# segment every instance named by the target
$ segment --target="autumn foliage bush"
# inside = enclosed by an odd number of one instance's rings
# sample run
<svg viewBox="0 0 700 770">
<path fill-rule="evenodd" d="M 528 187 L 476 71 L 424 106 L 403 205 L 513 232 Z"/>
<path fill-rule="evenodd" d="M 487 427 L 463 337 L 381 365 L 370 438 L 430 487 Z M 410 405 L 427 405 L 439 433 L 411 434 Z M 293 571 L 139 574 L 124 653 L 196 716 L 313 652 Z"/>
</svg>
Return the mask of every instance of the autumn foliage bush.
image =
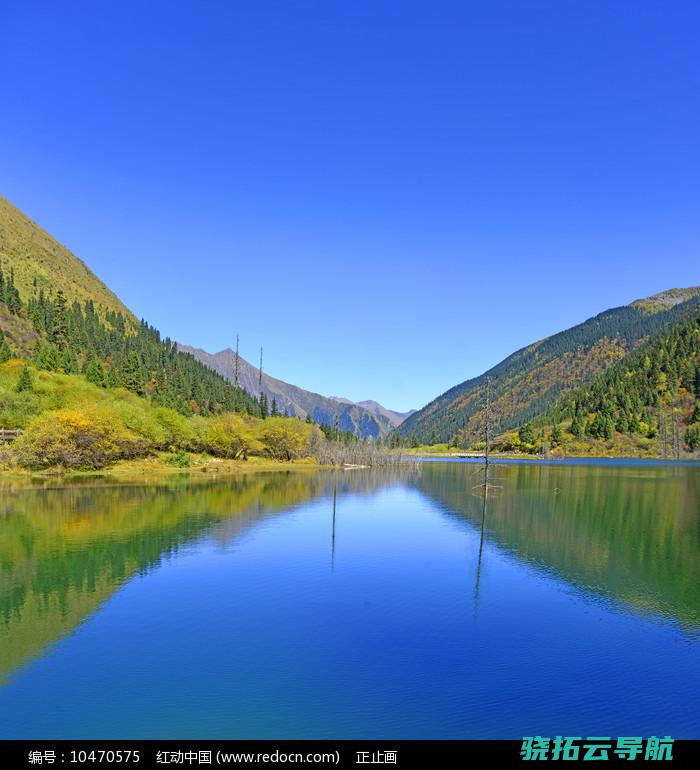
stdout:
<svg viewBox="0 0 700 770">
<path fill-rule="evenodd" d="M 3 445 L 0 455 L 0 467 L 10 467 L 17 464 L 36 469 L 58 466 L 69 469 L 100 469 L 114 461 L 167 451 L 167 462 L 183 467 L 190 453 L 205 453 L 218 457 L 244 460 L 253 455 L 288 461 L 310 456 L 319 457 L 325 440 L 317 427 L 294 418 L 272 417 L 265 420 L 232 412 L 224 412 L 211 416 L 185 416 L 168 407 L 157 405 L 122 388 L 102 388 L 79 376 L 25 368 L 22 360 L 0 363 L 0 428 L 23 429 L 24 434 L 10 445 Z M 31 379 L 32 388 L 16 387 L 24 370 Z"/>
<path fill-rule="evenodd" d="M 45 413 L 34 419 L 22 435 L 14 442 L 13 449 L 20 464 L 34 468 L 57 466 L 68 468 L 99 469 L 116 460 L 138 456 L 146 451 L 146 442 L 127 428 L 119 421 L 115 421 L 113 413 L 108 410 L 95 410 L 81 411 L 70 409 L 64 409 Z"/>
<path fill-rule="evenodd" d="M 260 422 L 258 426 L 258 431 L 265 455 L 277 460 L 292 460 L 311 454 L 313 441 L 318 440 L 319 429 L 315 426 L 298 420 L 279 417 L 273 417 Z"/>
<path fill-rule="evenodd" d="M 201 420 L 201 438 L 202 448 L 210 453 L 221 457 L 246 459 L 249 454 L 260 453 L 263 447 L 258 438 L 254 420 L 247 418 L 235 413 L 229 412 Z"/>
</svg>

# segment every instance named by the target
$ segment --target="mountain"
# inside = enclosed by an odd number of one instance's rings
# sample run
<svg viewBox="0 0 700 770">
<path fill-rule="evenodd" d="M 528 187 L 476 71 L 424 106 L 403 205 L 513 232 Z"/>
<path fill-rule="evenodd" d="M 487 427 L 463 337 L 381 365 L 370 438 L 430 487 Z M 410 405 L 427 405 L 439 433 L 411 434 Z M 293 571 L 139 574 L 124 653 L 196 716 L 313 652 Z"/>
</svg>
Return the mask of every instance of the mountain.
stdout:
<svg viewBox="0 0 700 770">
<path fill-rule="evenodd" d="M 185 415 L 214 413 L 233 410 L 259 414 L 259 406 L 249 394 L 234 387 L 222 377 L 187 354 L 178 351 L 173 343 L 144 321 L 139 321 L 107 286 L 95 276 L 83 262 L 5 199 L 0 197 L 0 362 L 14 356 L 30 357 L 38 369 L 69 374 L 82 374 L 99 387 L 123 387 L 151 401 L 154 405 L 170 407 Z"/>
<path fill-rule="evenodd" d="M 481 434 L 487 385 L 489 380 L 493 408 L 498 417 L 499 431 L 515 428 L 543 414 L 563 396 L 596 377 L 672 323 L 686 317 L 700 302 L 700 286 L 686 289 L 672 289 L 628 305 L 608 310 L 572 328 L 539 341 L 517 351 L 483 374 L 453 387 L 404 421 L 397 429 L 398 435 L 428 443 L 447 442 L 459 437 L 460 443 L 472 442 Z"/>
<path fill-rule="evenodd" d="M 381 438 L 389 434 L 395 426 L 387 415 L 373 411 L 348 401 L 342 401 L 311 392 L 272 377 L 263 372 L 262 379 L 262 389 L 259 384 L 259 369 L 239 356 L 239 383 L 242 388 L 258 397 L 261 389 L 270 404 L 275 400 L 278 410 L 283 413 L 304 418 L 308 415 L 318 424 L 334 425 L 337 416 L 341 430 L 351 432 L 364 437 Z M 197 360 L 224 377 L 230 382 L 234 382 L 235 352 L 229 348 L 213 354 L 201 349 L 178 343 L 178 349 L 193 356 Z"/>
<path fill-rule="evenodd" d="M 157 330 L 135 317 L 116 295 L 78 258 L 7 200 L 0 198 L 0 361 L 12 355 L 30 356 L 38 367 L 52 371 L 89 374 L 95 381 L 106 386 L 122 386 L 157 403 L 185 413 L 211 414 L 226 408 L 258 414 L 261 409 L 252 396 L 259 397 L 257 369 L 241 359 L 239 389 L 231 386 L 234 354 L 231 350 L 214 355 L 163 339 Z M 395 426 L 393 415 L 353 404 L 342 404 L 263 374 L 263 391 L 271 404 L 274 398 L 281 413 L 304 417 L 309 414 L 316 423 L 334 425 L 337 416 L 341 430 L 375 438 L 385 437 Z"/>
<path fill-rule="evenodd" d="M 406 419 L 418 410 L 413 409 L 406 412 L 398 412 L 387 408 L 373 400 L 366 400 L 357 402 L 353 402 L 349 399 L 341 397 L 331 396 L 331 398 L 345 404 L 355 404 L 376 415 L 381 415 L 387 418 L 393 427 L 397 427 Z"/>
<path fill-rule="evenodd" d="M 88 300 L 93 302 L 98 313 L 102 316 L 108 311 L 119 313 L 136 325 L 138 320 L 110 289 L 77 257 L 6 199 L 0 196 L 0 267 L 7 273 L 13 271 L 15 284 L 22 299 L 26 302 L 35 294 L 42 290 L 47 294 L 62 291 L 69 303 L 76 301 L 82 304 Z"/>
<path fill-rule="evenodd" d="M 688 310 L 624 359 L 576 390 L 559 399 L 536 423 L 541 426 L 563 424 L 574 440 L 614 442 L 631 437 L 638 447 L 643 449 L 654 441 L 657 455 L 680 458 L 686 450 L 692 453 L 700 450 L 700 301 L 691 300 L 684 303 Z"/>
</svg>

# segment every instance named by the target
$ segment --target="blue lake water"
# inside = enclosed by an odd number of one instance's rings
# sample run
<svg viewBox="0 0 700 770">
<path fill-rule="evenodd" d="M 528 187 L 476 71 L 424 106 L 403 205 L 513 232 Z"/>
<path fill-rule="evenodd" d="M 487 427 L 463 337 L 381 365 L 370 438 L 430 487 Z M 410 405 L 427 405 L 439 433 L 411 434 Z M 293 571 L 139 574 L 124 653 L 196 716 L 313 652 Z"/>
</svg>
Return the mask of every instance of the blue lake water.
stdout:
<svg viewBox="0 0 700 770">
<path fill-rule="evenodd" d="M 495 464 L 495 488 L 484 510 L 475 463 L 433 462 L 402 470 L 261 474 L 225 481 L 182 481 L 166 485 L 118 486 L 109 483 L 3 492 L 0 508 L 0 738 L 519 738 L 525 735 L 667 735 L 700 739 L 700 467 L 641 463 Z"/>
</svg>

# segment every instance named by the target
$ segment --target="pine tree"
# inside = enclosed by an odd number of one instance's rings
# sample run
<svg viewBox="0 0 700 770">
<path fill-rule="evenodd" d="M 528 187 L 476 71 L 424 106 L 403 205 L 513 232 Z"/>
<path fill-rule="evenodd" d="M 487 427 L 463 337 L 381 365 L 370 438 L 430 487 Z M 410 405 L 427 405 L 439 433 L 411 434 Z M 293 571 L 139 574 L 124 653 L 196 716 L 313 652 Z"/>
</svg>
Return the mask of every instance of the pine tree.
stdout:
<svg viewBox="0 0 700 770">
<path fill-rule="evenodd" d="M 59 364 L 59 354 L 57 348 L 51 344 L 46 344 L 41 346 L 33 356 L 33 361 L 36 367 L 48 371 L 57 371 Z"/>
<path fill-rule="evenodd" d="M 276 399 L 277 398 L 273 397 L 271 408 L 271 417 L 275 417 L 279 416 L 279 413 L 277 405 Z"/>
<path fill-rule="evenodd" d="M 33 382 L 29 368 L 25 365 L 22 369 L 15 388 L 18 393 L 29 391 L 33 391 Z"/>
<path fill-rule="evenodd" d="M 68 344 L 68 314 L 66 298 L 62 291 L 59 290 L 53 304 L 53 318 L 52 339 L 57 348 L 62 352 Z"/>
<path fill-rule="evenodd" d="M 60 354 L 58 362 L 58 370 L 66 374 L 74 374 L 79 372 L 79 366 L 76 355 L 70 348 L 65 348 Z"/>
<path fill-rule="evenodd" d="M 700 426 L 692 426 L 687 429 L 685 435 L 685 441 L 688 451 L 693 452 L 700 449 Z"/>
<path fill-rule="evenodd" d="M 0 364 L 3 363 L 12 358 L 12 352 L 1 330 L 0 333 Z"/>
<path fill-rule="evenodd" d="M 143 371 L 140 358 L 136 352 L 132 351 L 128 355 L 121 369 L 121 384 L 129 390 L 142 396 L 144 392 L 144 380 Z"/>
<path fill-rule="evenodd" d="M 529 444 L 531 445 L 535 443 L 535 436 L 534 431 L 532 426 L 529 422 L 519 428 L 518 434 L 520 441 L 524 444 Z"/>
<path fill-rule="evenodd" d="M 9 276 L 5 276 L 0 267 L 0 301 L 4 302 L 12 314 L 18 314 L 22 308 L 22 303 L 19 296 L 19 293 L 14 284 L 14 269 L 11 267 Z"/>
<path fill-rule="evenodd" d="M 581 437 L 584 433 L 584 425 L 580 415 L 577 411 L 572 420 L 571 424 L 570 431 L 574 437 Z"/>
<path fill-rule="evenodd" d="M 557 445 L 561 442 L 562 438 L 562 430 L 559 424 L 555 424 L 552 428 L 551 437 L 551 441 L 553 445 Z"/>
<path fill-rule="evenodd" d="M 101 362 L 96 359 L 93 359 L 86 368 L 84 373 L 87 380 L 99 387 L 105 387 L 107 383 L 106 382 L 104 368 Z"/>
</svg>

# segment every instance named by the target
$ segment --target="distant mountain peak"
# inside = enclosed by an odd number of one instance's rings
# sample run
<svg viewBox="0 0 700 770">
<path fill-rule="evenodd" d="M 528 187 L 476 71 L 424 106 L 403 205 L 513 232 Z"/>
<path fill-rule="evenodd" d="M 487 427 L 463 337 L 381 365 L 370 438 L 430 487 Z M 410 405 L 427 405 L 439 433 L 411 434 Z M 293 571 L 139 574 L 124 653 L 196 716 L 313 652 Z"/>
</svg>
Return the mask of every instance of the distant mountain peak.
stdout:
<svg viewBox="0 0 700 770">
<path fill-rule="evenodd" d="M 376 415 L 381 415 L 387 418 L 391 423 L 393 427 L 397 427 L 418 410 L 412 409 L 405 412 L 400 412 L 386 408 L 375 400 L 366 400 L 355 402 L 343 397 L 331 396 L 332 399 L 344 404 L 354 404 L 363 408 Z"/>
<path fill-rule="evenodd" d="M 396 425 L 392 417 L 379 411 L 373 411 L 346 399 L 335 399 L 312 392 L 272 377 L 263 370 L 262 379 L 262 388 L 271 406 L 273 398 L 280 412 L 304 418 L 309 414 L 316 423 L 334 425 L 337 418 L 341 430 L 347 430 L 364 437 L 381 438 L 389 434 Z M 191 354 L 199 361 L 220 374 L 230 381 L 234 380 L 235 351 L 227 347 L 214 355 L 201 349 L 178 343 L 178 349 Z M 257 398 L 259 389 L 259 368 L 239 356 L 239 385 Z"/>
</svg>

